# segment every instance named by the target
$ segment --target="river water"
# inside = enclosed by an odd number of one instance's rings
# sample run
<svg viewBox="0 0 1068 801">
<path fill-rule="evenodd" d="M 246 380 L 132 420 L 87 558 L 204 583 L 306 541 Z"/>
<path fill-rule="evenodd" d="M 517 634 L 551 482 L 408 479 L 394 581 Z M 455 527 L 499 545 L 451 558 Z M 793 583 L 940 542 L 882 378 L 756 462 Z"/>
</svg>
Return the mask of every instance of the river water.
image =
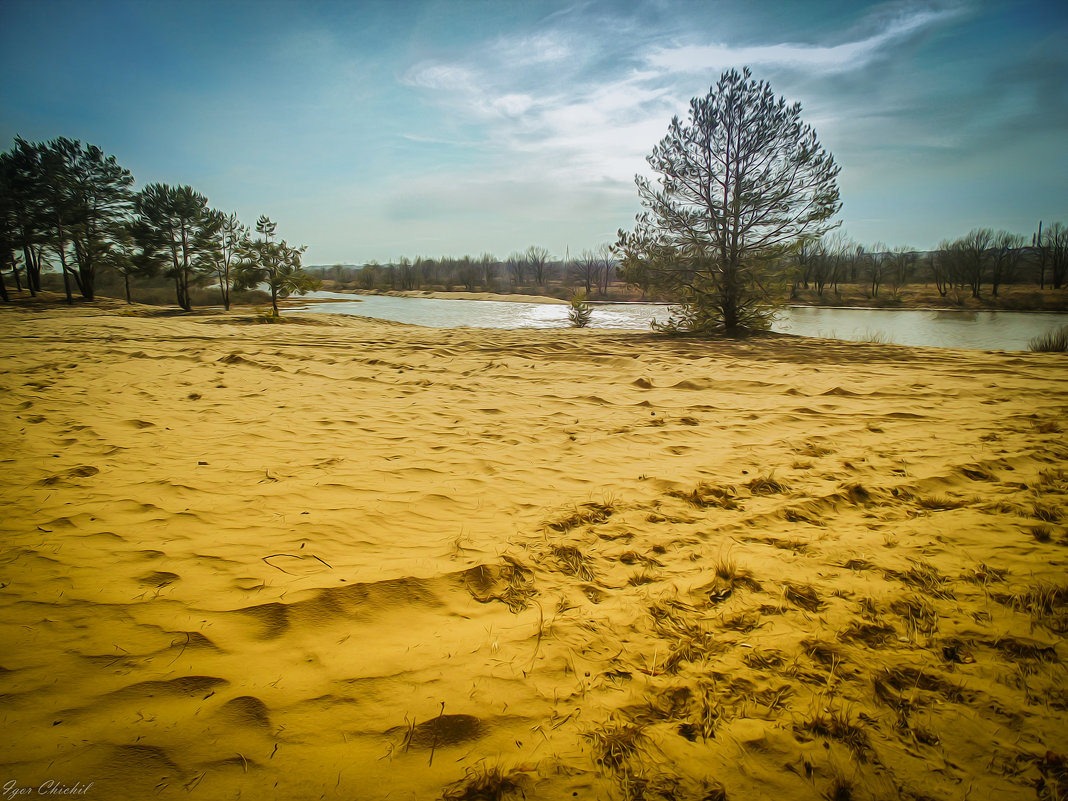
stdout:
<svg viewBox="0 0 1068 801">
<path fill-rule="evenodd" d="M 1050 313 L 864 309 L 794 306 L 780 311 L 773 326 L 775 331 L 799 335 L 858 341 L 870 340 L 904 345 L 991 350 L 1027 350 L 1029 340 L 1068 323 L 1068 313 Z M 318 302 L 291 307 L 306 312 L 350 314 L 432 327 L 517 328 L 568 328 L 567 305 L 400 297 L 373 295 L 358 296 L 327 292 L 313 292 L 305 296 Z M 590 328 L 648 330 L 652 319 L 665 320 L 671 311 L 669 305 L 636 303 L 632 304 L 594 304 Z"/>
</svg>

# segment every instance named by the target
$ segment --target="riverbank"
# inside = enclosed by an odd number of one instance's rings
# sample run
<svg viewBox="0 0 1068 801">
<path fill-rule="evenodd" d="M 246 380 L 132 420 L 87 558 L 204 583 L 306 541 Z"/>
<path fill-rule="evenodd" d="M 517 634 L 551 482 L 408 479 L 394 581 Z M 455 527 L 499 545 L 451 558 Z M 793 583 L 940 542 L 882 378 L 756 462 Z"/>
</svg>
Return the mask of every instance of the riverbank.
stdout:
<svg viewBox="0 0 1068 801">
<path fill-rule="evenodd" d="M 506 294 L 491 292 L 399 290 L 362 290 L 327 289 L 323 290 L 357 296 L 361 295 L 418 298 L 509 302 L 566 305 L 567 301 L 553 297 L 542 295 L 520 294 Z"/>
<path fill-rule="evenodd" d="M 933 285 L 908 285 L 895 290 L 884 285 L 874 294 L 869 284 L 840 284 L 837 292 L 828 286 L 820 294 L 814 287 L 797 289 L 786 302 L 787 305 L 833 308 L 852 308 L 969 311 L 1015 311 L 1068 312 L 1068 287 L 1060 289 L 1042 289 L 1037 285 L 1003 285 L 996 298 L 986 286 L 979 298 L 973 298 L 968 290 L 952 289 L 942 296 Z M 357 295 L 364 294 L 403 297 L 429 297 L 443 299 L 464 299 L 563 304 L 572 290 L 556 285 L 542 294 L 536 294 L 537 288 L 527 288 L 529 292 L 506 293 L 429 290 L 360 290 L 344 287 L 331 280 L 324 280 L 322 288 L 326 291 Z M 641 292 L 636 289 L 613 285 L 605 296 L 594 292 L 590 297 L 592 303 L 671 303 L 666 299 L 657 297 L 643 298 Z"/>
<path fill-rule="evenodd" d="M 475 785 L 523 788 L 528 798 L 609 798 L 635 794 L 762 799 L 827 796 L 963 799 L 977 786 L 992 797 L 1027 800 L 1065 782 L 1068 632 L 1068 455 L 1063 432 L 1068 386 L 1064 355 L 980 353 L 776 337 L 714 343 L 602 331 L 431 329 L 343 316 L 290 314 L 296 325 L 255 325 L 251 312 L 186 314 L 105 304 L 0 308 L 0 418 L 4 426 L 0 686 L 6 742 L 1 773 L 20 787 L 94 782 L 87 799 L 236 797 L 472 798 Z"/>
</svg>

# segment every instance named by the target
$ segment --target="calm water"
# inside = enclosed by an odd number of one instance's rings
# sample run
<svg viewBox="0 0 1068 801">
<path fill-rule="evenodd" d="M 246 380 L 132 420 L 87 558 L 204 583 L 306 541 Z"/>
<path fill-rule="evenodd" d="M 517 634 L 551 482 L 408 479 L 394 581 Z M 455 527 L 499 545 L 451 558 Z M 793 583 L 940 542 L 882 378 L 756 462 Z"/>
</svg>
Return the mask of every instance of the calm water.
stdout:
<svg viewBox="0 0 1068 801">
<path fill-rule="evenodd" d="M 982 312 L 915 310 L 836 309 L 809 307 L 791 307 L 780 312 L 772 330 L 786 333 L 857 341 L 874 339 L 895 344 L 991 350 L 1026 350 L 1030 339 L 1068 323 L 1068 313 Z M 315 291 L 306 297 L 336 301 L 315 303 L 296 308 L 310 312 L 352 314 L 431 327 L 516 328 L 568 328 L 566 305 L 396 297 L 371 295 L 355 300 L 352 295 Z M 660 304 L 595 304 L 590 328 L 648 330 L 651 319 L 665 320 L 671 308 Z"/>
</svg>

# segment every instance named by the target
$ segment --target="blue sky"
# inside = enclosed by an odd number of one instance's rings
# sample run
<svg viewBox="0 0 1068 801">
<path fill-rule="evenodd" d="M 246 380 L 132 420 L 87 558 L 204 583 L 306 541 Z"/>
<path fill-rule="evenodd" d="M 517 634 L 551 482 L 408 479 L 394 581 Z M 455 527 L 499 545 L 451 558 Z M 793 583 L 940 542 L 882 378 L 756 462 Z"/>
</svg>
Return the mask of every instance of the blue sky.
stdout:
<svg viewBox="0 0 1068 801">
<path fill-rule="evenodd" d="M 639 208 L 633 178 L 675 114 L 684 115 L 690 98 L 704 94 L 726 68 L 748 66 L 780 95 L 803 104 L 803 115 L 841 165 L 842 230 L 859 241 L 928 248 L 980 225 L 1030 234 L 1040 219 L 1068 221 L 1068 7 L 1062 2 L 879 2 L 691 2 L 680 0 L 557 3 L 438 0 L 379 2 L 215 2 L 147 0 L 0 0 L 0 145 L 9 148 L 16 133 L 35 142 L 63 135 L 101 146 L 133 172 L 139 186 L 155 181 L 193 185 L 216 207 L 252 222 L 266 212 L 291 243 L 308 245 L 306 264 L 385 262 L 403 255 L 506 254 L 538 243 L 557 256 L 614 241 L 617 228 L 629 228 Z"/>
</svg>

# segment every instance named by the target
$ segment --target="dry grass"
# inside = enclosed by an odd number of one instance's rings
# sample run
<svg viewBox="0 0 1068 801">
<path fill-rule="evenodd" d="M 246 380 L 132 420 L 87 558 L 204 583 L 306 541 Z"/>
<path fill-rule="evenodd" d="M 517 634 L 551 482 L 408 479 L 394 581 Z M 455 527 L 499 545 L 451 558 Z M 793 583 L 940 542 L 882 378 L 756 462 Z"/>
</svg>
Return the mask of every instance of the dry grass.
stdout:
<svg viewBox="0 0 1068 801">
<path fill-rule="evenodd" d="M 862 725 L 863 721 L 854 721 L 845 709 L 828 707 L 817 710 L 811 717 L 795 725 L 795 732 L 806 733 L 843 743 L 860 759 L 865 759 L 870 746 L 868 736 Z"/>
<path fill-rule="evenodd" d="M 916 505 L 923 509 L 933 511 L 941 511 L 961 508 L 967 505 L 965 501 L 949 498 L 945 496 L 927 495 L 929 496 L 916 496 L 915 501 Z"/>
<path fill-rule="evenodd" d="M 739 510 L 741 506 L 737 498 L 735 487 L 730 485 L 718 486 L 702 482 L 689 492 L 675 490 L 667 492 L 668 496 L 678 498 L 685 501 L 696 508 L 702 509 L 709 508 L 720 508 L 728 510 Z"/>
<path fill-rule="evenodd" d="M 1051 582 L 1040 582 L 1028 587 L 1018 589 L 1010 593 L 997 593 L 990 596 L 996 601 L 1014 610 L 1030 614 L 1034 622 L 1047 628 L 1051 631 L 1061 634 L 1068 632 L 1068 584 L 1059 584 Z"/>
<path fill-rule="evenodd" d="M 903 619 L 907 631 L 911 637 L 915 638 L 917 634 L 929 635 L 934 633 L 938 626 L 938 615 L 928 600 L 919 596 L 914 595 L 893 600 L 889 606 L 893 612 Z"/>
<path fill-rule="evenodd" d="M 1045 334 L 1031 339 L 1029 343 L 1029 350 L 1033 352 L 1054 352 L 1061 353 L 1068 352 L 1068 325 L 1050 331 Z"/>
<path fill-rule="evenodd" d="M 773 473 L 766 476 L 760 476 L 752 480 L 745 485 L 749 490 L 752 495 L 767 495 L 784 494 L 789 492 L 789 488 L 786 484 L 775 479 Z"/>
<path fill-rule="evenodd" d="M 919 591 L 933 598 L 950 599 L 955 597 L 954 593 L 950 586 L 950 579 L 941 575 L 934 566 L 922 560 L 910 560 L 914 564 L 907 571 L 900 571 L 885 569 L 883 572 L 886 578 L 898 580 L 915 588 Z"/>
<path fill-rule="evenodd" d="M 586 557 L 577 547 L 569 545 L 552 545 L 550 551 L 557 562 L 561 571 L 568 575 L 574 576 L 585 582 L 589 582 L 595 580 L 595 575 Z"/>
<path fill-rule="evenodd" d="M 783 597 L 791 604 L 806 611 L 815 612 L 824 608 L 826 604 L 821 599 L 813 586 L 806 584 L 785 583 L 783 589 Z"/>
<path fill-rule="evenodd" d="M 628 722 L 605 721 L 595 728 L 582 735 L 591 743 L 594 761 L 603 772 L 608 773 L 625 770 L 626 764 L 637 752 L 645 737 L 643 726 Z"/>
<path fill-rule="evenodd" d="M 615 512 L 614 508 L 610 504 L 591 502 L 587 502 L 577 506 L 573 510 L 546 524 L 548 528 L 558 532 L 565 533 L 578 526 L 603 523 Z"/>
<path fill-rule="evenodd" d="M 754 592 L 759 592 L 763 589 L 759 582 L 754 579 L 749 571 L 739 567 L 735 561 L 728 556 L 719 557 L 713 568 L 717 579 L 717 584 L 727 586 L 731 589 L 742 589 Z"/>
<path fill-rule="evenodd" d="M 445 789 L 442 796 L 443 801 L 503 801 L 518 794 L 521 798 L 527 798 L 523 788 L 529 778 L 519 770 L 506 771 L 498 765 L 491 766 L 481 763 L 476 766 L 467 768 L 464 778 Z"/>
<path fill-rule="evenodd" d="M 849 643 L 860 642 L 873 649 L 880 649 L 896 638 L 896 631 L 893 626 L 876 623 L 867 623 L 855 621 L 839 634 L 839 639 L 843 642 Z"/>
</svg>

